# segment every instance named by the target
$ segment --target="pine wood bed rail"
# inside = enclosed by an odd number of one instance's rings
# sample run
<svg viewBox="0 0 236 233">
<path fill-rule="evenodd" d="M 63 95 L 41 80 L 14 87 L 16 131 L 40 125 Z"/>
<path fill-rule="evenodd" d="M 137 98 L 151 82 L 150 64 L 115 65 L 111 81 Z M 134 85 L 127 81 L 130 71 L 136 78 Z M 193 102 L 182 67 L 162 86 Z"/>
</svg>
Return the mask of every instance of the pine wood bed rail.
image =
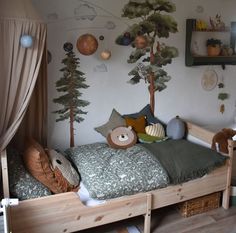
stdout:
<svg viewBox="0 0 236 233">
<path fill-rule="evenodd" d="M 190 122 L 186 121 L 184 122 L 186 122 L 187 130 L 187 135 L 190 135 L 207 143 L 210 144 L 212 143 L 212 139 L 213 139 L 215 133 L 210 131 L 210 130 L 205 129 L 202 127 Z"/>
<path fill-rule="evenodd" d="M 3 192 L 4 198 L 9 198 L 10 196 L 9 189 L 9 185 L 8 168 L 7 159 L 7 155 L 6 148 L 4 151 L 0 152 L 1 158 L 1 168 L 2 180 Z"/>
<path fill-rule="evenodd" d="M 226 165 L 216 169 L 212 172 L 205 176 L 182 184 L 169 186 L 165 188 L 155 190 L 145 193 L 140 193 L 135 195 L 112 199 L 101 205 L 93 207 L 84 206 L 76 194 L 72 192 L 64 193 L 51 196 L 33 199 L 20 202 L 18 206 L 10 207 L 12 228 L 13 232 L 22 233 L 28 232 L 33 233 L 37 233 L 48 232 L 52 233 L 73 232 L 121 220 L 140 215 L 144 215 L 144 224 L 145 228 L 144 233 L 150 233 L 151 210 L 170 205 L 219 191 L 223 191 L 223 198 L 222 205 L 226 210 L 229 206 L 230 186 L 231 178 L 233 153 L 236 146 L 236 141 L 229 140 L 229 158 Z M 191 135 L 211 145 L 211 143 L 214 133 L 204 129 L 190 122 L 186 122 L 188 135 Z M 6 161 L 6 155 L 1 155 L 2 159 Z"/>
</svg>

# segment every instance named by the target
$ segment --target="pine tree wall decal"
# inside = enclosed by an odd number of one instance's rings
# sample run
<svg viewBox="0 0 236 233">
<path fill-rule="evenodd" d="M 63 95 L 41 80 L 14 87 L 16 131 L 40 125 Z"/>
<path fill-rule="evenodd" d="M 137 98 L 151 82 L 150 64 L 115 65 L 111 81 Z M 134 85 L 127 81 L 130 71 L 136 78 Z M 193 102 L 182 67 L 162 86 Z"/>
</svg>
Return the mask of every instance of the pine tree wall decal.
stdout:
<svg viewBox="0 0 236 233">
<path fill-rule="evenodd" d="M 65 93 L 57 98 L 53 99 L 53 102 L 64 106 L 59 110 L 53 112 L 60 116 L 55 121 L 63 121 L 69 118 L 70 128 L 70 147 L 75 147 L 74 138 L 74 124 L 75 122 L 79 123 L 84 120 L 81 116 L 82 114 L 86 114 L 88 113 L 80 109 L 90 104 L 89 102 L 81 99 L 82 93 L 78 90 L 82 88 L 85 89 L 89 87 L 85 82 L 84 73 L 78 70 L 80 63 L 80 59 L 76 57 L 74 52 L 72 51 L 73 47 L 71 43 L 67 43 L 63 46 L 66 52 L 66 58 L 62 59 L 62 63 L 65 66 L 59 71 L 63 72 L 63 76 L 56 83 L 56 88 L 58 92 Z M 64 46 L 67 44 L 67 47 Z"/>
<path fill-rule="evenodd" d="M 148 88 L 150 95 L 150 103 L 153 114 L 154 114 L 155 98 L 155 92 L 164 90 L 167 87 L 165 83 L 172 79 L 162 67 L 172 62 L 172 58 L 178 57 L 178 50 L 174 47 L 168 46 L 161 41 L 160 38 L 168 38 L 170 33 L 177 33 L 177 23 L 173 17 L 169 14 L 176 10 L 175 4 L 168 0 L 130 0 L 124 7 L 122 16 L 132 20 L 136 19 L 135 23 L 130 26 L 125 32 L 116 39 L 116 43 L 120 45 L 132 45 L 135 49 L 130 55 L 127 61 L 129 63 L 135 63 L 143 57 L 142 61 L 127 74 L 132 77 L 128 82 L 132 84 L 136 84 L 143 80 L 148 84 Z"/>
</svg>

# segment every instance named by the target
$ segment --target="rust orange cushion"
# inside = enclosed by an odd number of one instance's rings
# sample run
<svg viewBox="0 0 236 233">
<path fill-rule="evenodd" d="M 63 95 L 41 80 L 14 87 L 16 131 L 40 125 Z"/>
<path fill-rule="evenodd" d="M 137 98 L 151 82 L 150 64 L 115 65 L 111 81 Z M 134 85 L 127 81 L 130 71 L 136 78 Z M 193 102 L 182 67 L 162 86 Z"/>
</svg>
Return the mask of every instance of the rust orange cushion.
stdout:
<svg viewBox="0 0 236 233">
<path fill-rule="evenodd" d="M 141 116 L 137 118 L 136 119 L 127 117 L 125 117 L 126 124 L 127 126 L 131 126 L 133 130 L 137 133 L 145 133 L 146 122 L 146 118 L 145 116 Z"/>
<path fill-rule="evenodd" d="M 41 145 L 34 140 L 35 139 L 30 139 L 26 150 L 23 156 L 24 165 L 31 175 L 47 187 L 54 193 L 59 193 L 64 192 L 58 183 L 56 178 L 54 172 L 51 167 L 50 161 L 47 154 L 45 152 Z"/>
</svg>

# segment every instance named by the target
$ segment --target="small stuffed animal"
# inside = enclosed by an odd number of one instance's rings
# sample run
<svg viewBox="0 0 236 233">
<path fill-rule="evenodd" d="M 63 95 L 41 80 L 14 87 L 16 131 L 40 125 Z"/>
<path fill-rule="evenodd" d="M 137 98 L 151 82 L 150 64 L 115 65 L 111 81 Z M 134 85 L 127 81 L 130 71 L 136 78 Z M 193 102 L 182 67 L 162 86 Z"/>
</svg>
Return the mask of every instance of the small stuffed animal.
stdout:
<svg viewBox="0 0 236 233">
<path fill-rule="evenodd" d="M 64 192 L 72 191 L 77 192 L 79 188 L 80 180 L 80 176 L 72 166 L 70 162 L 63 155 L 52 149 L 48 149 L 47 152 L 49 156 L 54 174 L 58 182 L 58 184 Z"/>
<path fill-rule="evenodd" d="M 215 134 L 212 140 L 212 143 L 211 148 L 215 150 L 217 150 L 216 144 L 218 144 L 219 148 L 219 151 L 227 154 L 228 152 L 228 139 L 232 139 L 236 134 L 236 130 L 235 130 L 228 128 L 223 128 L 221 131 Z"/>
<path fill-rule="evenodd" d="M 108 144 L 113 148 L 118 149 L 125 149 L 130 147 L 136 144 L 137 140 L 137 136 L 135 132 L 133 131 L 131 126 L 127 127 L 125 127 L 121 126 L 114 129 L 108 134 L 107 139 Z"/>
</svg>

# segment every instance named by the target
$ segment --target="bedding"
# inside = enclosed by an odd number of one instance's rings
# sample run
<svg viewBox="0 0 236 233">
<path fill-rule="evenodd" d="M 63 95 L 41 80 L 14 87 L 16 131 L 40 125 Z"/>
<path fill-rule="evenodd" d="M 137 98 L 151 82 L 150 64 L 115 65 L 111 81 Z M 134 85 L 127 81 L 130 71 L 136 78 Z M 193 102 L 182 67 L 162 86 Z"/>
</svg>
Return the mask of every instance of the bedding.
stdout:
<svg viewBox="0 0 236 233">
<path fill-rule="evenodd" d="M 38 181 L 28 173 L 23 165 L 23 162 L 19 153 L 15 150 L 11 148 L 9 148 L 7 152 L 8 154 L 9 179 L 10 188 L 9 186 L 11 197 L 19 198 L 19 200 L 23 200 L 41 197 L 51 195 L 51 194 L 50 190 Z"/>
<path fill-rule="evenodd" d="M 138 144 L 126 150 L 118 150 L 110 148 L 106 143 L 96 143 L 68 149 L 66 152 L 71 158 L 78 168 L 81 178 L 91 197 L 97 199 L 101 200 L 148 191 L 167 186 L 169 183 L 173 184 L 177 184 L 201 177 L 209 172 L 225 163 L 226 157 L 212 150 L 185 140 L 169 140 L 161 142 L 146 144 Z"/>
<path fill-rule="evenodd" d="M 179 140 L 169 140 L 157 143 L 146 144 L 142 144 L 142 146 L 152 153 L 159 161 L 163 166 L 167 172 L 171 183 L 173 184 L 177 184 L 201 177 L 213 170 L 215 168 L 220 166 L 224 164 L 227 157 L 223 156 L 220 154 L 210 149 L 191 142 L 183 139 Z"/>
<path fill-rule="evenodd" d="M 139 192 L 143 192 L 167 186 L 169 182 L 167 174 L 156 158 L 148 151 L 143 149 L 139 144 L 125 150 L 121 149 L 116 149 L 110 148 L 106 143 L 95 143 L 93 144 L 85 145 L 68 149 L 66 152 L 77 166 L 81 176 L 81 180 L 89 191 L 90 196 L 93 198 L 103 200 L 127 195 L 131 195 Z"/>
</svg>

